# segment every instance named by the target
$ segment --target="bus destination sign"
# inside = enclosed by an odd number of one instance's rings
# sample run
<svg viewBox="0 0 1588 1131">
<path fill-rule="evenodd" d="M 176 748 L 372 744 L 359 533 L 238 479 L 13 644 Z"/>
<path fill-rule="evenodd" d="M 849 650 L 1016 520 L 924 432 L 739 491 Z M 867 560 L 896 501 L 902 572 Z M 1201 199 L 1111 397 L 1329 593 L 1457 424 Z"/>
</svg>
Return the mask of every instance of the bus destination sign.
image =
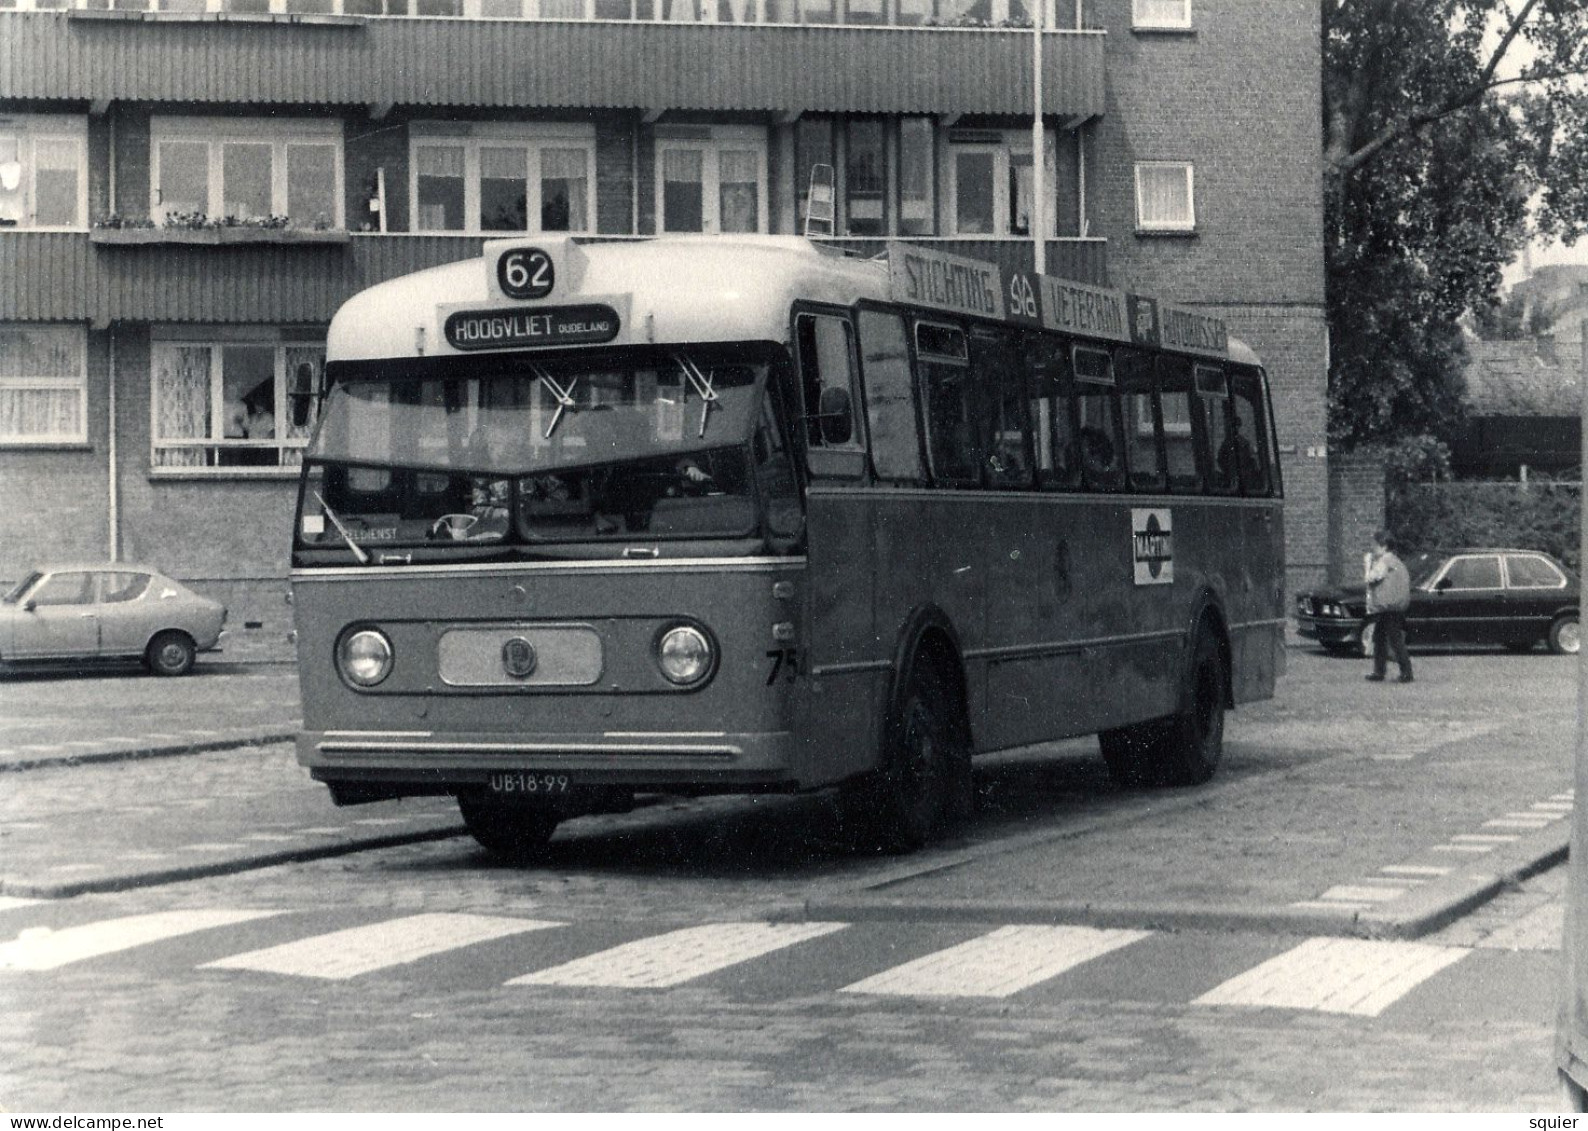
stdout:
<svg viewBox="0 0 1588 1131">
<path fill-rule="evenodd" d="M 1005 315 L 1001 274 L 997 264 L 901 243 L 889 243 L 889 262 L 891 290 L 895 300 L 953 312 L 1000 319 Z"/>
<path fill-rule="evenodd" d="M 443 330 L 447 343 L 456 350 L 469 351 L 596 344 L 612 341 L 621 332 L 621 319 L 617 309 L 602 303 L 585 303 L 574 305 L 534 308 L 530 307 L 454 310 L 445 317 Z"/>
</svg>

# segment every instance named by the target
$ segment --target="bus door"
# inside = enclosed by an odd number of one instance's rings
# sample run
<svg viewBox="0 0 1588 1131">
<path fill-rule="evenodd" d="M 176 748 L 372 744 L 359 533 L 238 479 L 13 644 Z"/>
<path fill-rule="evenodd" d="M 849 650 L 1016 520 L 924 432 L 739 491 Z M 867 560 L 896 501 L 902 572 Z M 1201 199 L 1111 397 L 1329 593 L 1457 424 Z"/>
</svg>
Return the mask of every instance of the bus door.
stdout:
<svg viewBox="0 0 1588 1131">
<path fill-rule="evenodd" d="M 1055 655 L 1048 646 L 1057 630 L 1058 542 L 1052 525 L 1056 510 L 1035 493 L 1035 456 L 1025 358 L 1011 329 L 974 329 L 970 337 L 972 380 L 980 387 L 985 456 L 983 484 L 992 494 L 980 509 L 977 573 L 983 580 L 984 641 L 987 657 L 983 666 L 985 691 L 982 718 L 974 725 L 979 743 L 990 749 L 1039 741 L 1052 727 L 1051 690 L 1060 674 L 1054 670 Z"/>
<path fill-rule="evenodd" d="M 1233 616 L 1234 699 L 1238 703 L 1270 697 L 1283 663 L 1284 570 L 1282 517 L 1278 502 L 1279 475 L 1265 383 L 1259 371 L 1237 366 L 1229 371 L 1228 432 L 1215 447 L 1214 472 L 1234 480 L 1234 487 L 1248 502 L 1242 510 L 1244 551 L 1240 575 L 1249 590 L 1242 613 Z"/>
<path fill-rule="evenodd" d="M 804 689 L 808 769 L 806 784 L 836 780 L 868 768 L 879 746 L 866 724 L 873 714 L 880 651 L 873 629 L 872 512 L 867 493 L 867 450 L 863 400 L 860 394 L 857 345 L 850 313 L 843 309 L 801 306 L 793 314 L 794 358 L 801 418 L 797 423 L 807 471 L 807 566 L 804 580 L 806 621 L 797 656 L 790 658 Z"/>
</svg>

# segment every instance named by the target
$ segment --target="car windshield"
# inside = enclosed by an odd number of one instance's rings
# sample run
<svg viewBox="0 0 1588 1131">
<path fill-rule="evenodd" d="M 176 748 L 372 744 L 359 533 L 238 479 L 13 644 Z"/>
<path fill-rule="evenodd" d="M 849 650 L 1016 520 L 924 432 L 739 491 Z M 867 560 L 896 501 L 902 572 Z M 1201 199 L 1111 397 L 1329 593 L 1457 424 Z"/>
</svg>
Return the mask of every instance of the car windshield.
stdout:
<svg viewBox="0 0 1588 1131">
<path fill-rule="evenodd" d="M 1449 558 L 1450 554 L 1432 553 L 1425 552 L 1409 556 L 1405 561 L 1408 571 L 1410 582 L 1414 586 L 1426 582 Z"/>
<path fill-rule="evenodd" d="M 510 358 L 512 373 L 348 381 L 335 386 L 306 463 L 297 538 L 304 548 L 342 549 L 365 562 L 389 546 L 562 542 L 643 536 L 691 538 L 751 535 L 757 529 L 757 498 L 797 500 L 797 492 L 764 381 L 775 356 L 769 346 L 610 351 L 554 362 Z"/>
<path fill-rule="evenodd" d="M 0 600 L 0 603 L 15 604 L 21 597 L 42 575 L 37 570 L 29 573 L 20 581 L 10 588 Z"/>
</svg>

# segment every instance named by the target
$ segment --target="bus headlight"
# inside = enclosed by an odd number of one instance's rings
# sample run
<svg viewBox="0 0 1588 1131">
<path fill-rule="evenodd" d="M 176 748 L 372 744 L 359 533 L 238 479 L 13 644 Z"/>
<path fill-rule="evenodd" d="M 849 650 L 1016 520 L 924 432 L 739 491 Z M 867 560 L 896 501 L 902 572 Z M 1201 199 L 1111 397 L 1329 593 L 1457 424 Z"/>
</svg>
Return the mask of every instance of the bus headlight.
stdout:
<svg viewBox="0 0 1588 1131">
<path fill-rule="evenodd" d="M 655 649 L 657 663 L 663 675 L 671 682 L 683 686 L 699 683 L 710 674 L 714 661 L 713 646 L 703 631 L 689 625 L 676 625 L 666 630 L 658 636 Z"/>
<path fill-rule="evenodd" d="M 338 648 L 338 665 L 345 678 L 359 687 L 373 687 L 383 681 L 391 671 L 394 653 L 389 639 L 380 631 L 364 628 L 345 637 Z"/>
</svg>

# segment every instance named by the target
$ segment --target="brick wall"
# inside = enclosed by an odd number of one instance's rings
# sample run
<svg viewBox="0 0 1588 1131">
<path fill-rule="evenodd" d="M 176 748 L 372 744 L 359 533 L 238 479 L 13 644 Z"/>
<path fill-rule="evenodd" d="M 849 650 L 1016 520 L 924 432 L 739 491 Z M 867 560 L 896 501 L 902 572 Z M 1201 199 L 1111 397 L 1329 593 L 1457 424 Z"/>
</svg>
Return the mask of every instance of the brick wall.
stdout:
<svg viewBox="0 0 1588 1131">
<path fill-rule="evenodd" d="M 1330 561 L 1327 581 L 1335 584 L 1359 581 L 1362 569 L 1362 554 L 1370 548 L 1374 534 L 1385 522 L 1385 486 L 1383 453 L 1375 449 L 1360 449 L 1347 453 L 1336 453 L 1331 457 L 1329 472 L 1329 527 Z"/>
</svg>

